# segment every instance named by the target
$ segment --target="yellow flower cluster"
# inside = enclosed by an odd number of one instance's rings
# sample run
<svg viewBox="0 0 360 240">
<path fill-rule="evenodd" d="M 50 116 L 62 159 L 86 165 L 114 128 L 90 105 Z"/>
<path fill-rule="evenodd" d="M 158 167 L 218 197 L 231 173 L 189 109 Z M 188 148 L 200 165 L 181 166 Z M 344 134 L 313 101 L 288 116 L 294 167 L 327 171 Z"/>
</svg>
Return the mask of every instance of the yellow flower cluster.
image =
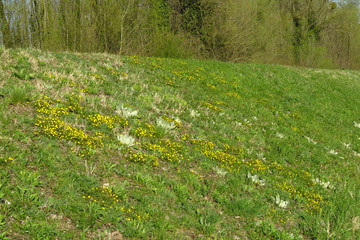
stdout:
<svg viewBox="0 0 360 240">
<path fill-rule="evenodd" d="M 132 59 L 128 62 L 135 64 L 139 64 L 143 63 L 139 60 L 138 56 L 131 56 L 130 59 Z"/>
<path fill-rule="evenodd" d="M 127 209 L 122 207 L 120 208 L 123 213 L 124 214 L 127 221 L 141 220 L 145 220 L 149 218 L 149 213 L 143 213 L 137 210 L 133 207 L 127 208 Z"/>
<path fill-rule="evenodd" d="M 80 82 L 70 81 L 69 83 L 69 87 L 75 87 L 79 89 L 81 91 L 85 93 L 89 93 L 89 90 L 85 87 L 84 87 L 82 82 Z M 88 81 L 85 82 L 88 83 Z"/>
<path fill-rule="evenodd" d="M 59 107 L 52 107 L 51 104 L 53 104 L 49 97 L 42 95 L 39 99 L 33 102 L 34 106 L 35 106 L 36 110 L 39 114 L 52 115 L 57 116 L 55 117 L 60 117 L 60 116 L 69 114 L 67 110 L 67 109 Z"/>
<path fill-rule="evenodd" d="M 144 220 L 148 218 L 150 214 L 146 213 L 143 213 L 137 210 L 133 207 L 125 208 L 121 206 L 121 202 L 119 196 L 111 189 L 108 187 L 102 186 L 100 187 L 91 189 L 91 193 L 83 196 L 83 199 L 87 200 L 94 203 L 99 204 L 102 210 L 119 210 L 124 214 L 124 218 L 129 221 L 138 220 Z"/>
<path fill-rule="evenodd" d="M 94 126 L 99 126 L 100 124 L 104 124 L 108 126 L 110 129 L 114 128 L 115 123 L 119 123 L 121 127 L 123 127 L 128 126 L 128 122 L 126 119 L 116 116 L 109 116 L 98 114 L 94 114 L 96 115 L 84 115 L 81 117 L 85 118 L 90 121 L 90 123 Z"/>
<path fill-rule="evenodd" d="M 272 173 L 276 172 L 277 176 L 281 176 L 285 178 L 296 178 L 304 182 L 309 186 L 311 186 L 315 184 L 312 180 L 310 173 L 307 172 L 303 170 L 301 171 L 294 169 L 287 168 L 275 162 L 267 163 L 261 162 L 260 160 L 256 159 L 255 160 L 251 159 L 249 160 L 244 162 L 245 167 L 247 167 L 252 173 L 257 172 L 255 173 L 259 172 L 263 174 L 267 171 L 271 171 Z"/>
<path fill-rule="evenodd" d="M 208 87 L 215 90 L 216 88 L 217 87 L 211 84 L 207 84 Z"/>
<path fill-rule="evenodd" d="M 240 170 L 242 163 L 242 161 L 236 157 L 227 153 L 218 150 L 214 151 L 206 150 L 202 150 L 201 153 L 211 159 L 220 163 L 222 167 L 226 168 L 230 172 L 236 172 Z"/>
<path fill-rule="evenodd" d="M 67 105 L 70 112 L 81 113 L 82 113 L 82 109 L 83 109 L 79 102 L 82 96 L 73 94 L 71 95 L 70 95 L 64 103 L 65 104 Z"/>
<path fill-rule="evenodd" d="M 221 105 L 225 106 L 226 104 L 222 101 L 215 101 L 215 104 L 220 105 Z"/>
<path fill-rule="evenodd" d="M 159 165 L 157 157 L 152 155 L 139 152 L 134 152 L 131 150 L 129 150 L 129 155 L 128 160 L 135 163 L 139 163 L 143 164 L 146 163 L 150 163 L 154 166 L 158 166 Z"/>
<path fill-rule="evenodd" d="M 53 117 L 37 116 L 37 119 L 35 125 L 41 129 L 34 134 L 44 134 L 45 136 L 54 137 L 71 141 L 83 147 L 83 149 L 94 148 L 102 146 L 103 144 L 100 138 L 91 136 L 87 134 L 78 128 L 72 127 L 68 124 L 65 123 L 65 122 Z"/>
<path fill-rule="evenodd" d="M 55 79 L 56 78 L 55 75 L 49 73 L 45 73 L 46 76 L 51 79 Z"/>
<path fill-rule="evenodd" d="M 13 164 L 14 163 L 14 159 L 10 157 L 6 158 L 0 157 L 0 165 L 9 164 Z"/>
<path fill-rule="evenodd" d="M 275 167 L 279 166 L 282 167 L 279 165 L 276 164 L 278 163 L 272 163 L 269 165 L 267 165 L 261 162 L 260 160 L 256 159 L 257 160 L 250 159 L 249 161 L 245 161 L 244 163 L 247 168 L 251 169 L 252 174 L 254 172 L 262 172 L 260 173 L 264 174 L 264 171 L 268 170 L 269 168 L 273 167 L 272 164 L 275 164 Z"/>
<path fill-rule="evenodd" d="M 181 122 L 177 121 L 177 120 L 162 116 L 161 118 L 165 121 L 169 123 L 173 122 L 177 128 L 180 128 L 181 126 Z"/>
<path fill-rule="evenodd" d="M 135 135 L 138 137 L 151 137 L 151 138 L 155 137 L 155 130 L 153 125 L 146 123 L 146 128 L 148 129 L 141 128 L 143 127 L 138 127 L 136 130 Z"/>
<path fill-rule="evenodd" d="M 215 149 L 216 145 L 213 143 L 209 141 L 203 140 L 192 139 L 188 134 L 184 134 L 182 138 L 185 141 L 194 145 L 196 145 L 200 147 L 202 149 L 206 149 L 211 150 Z"/>
<path fill-rule="evenodd" d="M 188 134 L 186 134 L 181 138 L 185 141 L 196 146 L 200 153 L 206 156 L 215 161 L 220 162 L 221 166 L 229 170 L 229 172 L 235 172 L 240 170 L 241 166 L 244 162 L 237 157 L 228 153 L 230 150 L 230 146 L 228 145 L 224 145 L 224 149 L 221 149 L 218 147 L 213 143 L 209 141 L 203 140 L 199 140 L 190 138 Z M 241 154 L 241 151 L 238 151 L 237 154 Z M 239 155 L 240 158 L 243 155 Z"/>
<path fill-rule="evenodd" d="M 323 197 L 319 194 L 315 193 L 311 193 L 303 190 L 304 189 L 297 188 L 290 184 L 285 181 L 281 182 L 274 182 L 273 185 L 284 191 L 289 193 L 293 196 L 296 195 L 301 198 L 305 199 L 307 205 L 310 209 L 310 211 L 316 211 L 321 210 L 321 205 L 324 204 Z"/>
<path fill-rule="evenodd" d="M 164 70 L 164 68 L 160 65 L 156 63 L 152 62 L 149 64 L 152 68 Z"/>
<path fill-rule="evenodd" d="M 217 106 L 207 102 L 203 102 L 203 105 L 206 107 L 216 111 L 222 112 L 223 110 Z"/>
<path fill-rule="evenodd" d="M 191 144 L 196 146 L 200 153 L 219 163 L 230 172 L 237 172 L 243 167 L 248 168 L 252 173 L 259 172 L 263 174 L 267 171 L 270 171 L 278 176 L 286 178 L 296 178 L 304 182 L 309 186 L 314 184 L 311 179 L 311 175 L 305 171 L 298 171 L 294 169 L 286 168 L 275 162 L 267 164 L 257 159 L 255 160 L 251 159 L 247 161 L 241 160 L 242 155 L 242 151 L 238 151 L 237 157 L 228 152 L 235 150 L 229 146 L 225 144 L 221 150 L 220 148 L 213 143 L 205 140 L 198 140 L 190 138 L 186 133 L 182 139 Z M 321 203 L 323 203 L 323 199 L 321 195 L 305 191 L 290 184 L 285 181 L 281 183 L 274 181 L 273 186 L 291 194 L 292 196 L 297 195 L 298 197 L 305 198 L 308 206 L 312 211 L 320 209 Z"/>
<path fill-rule="evenodd" d="M 173 86 L 175 82 L 175 78 L 169 79 L 168 77 L 165 81 L 165 84 L 171 86 Z"/>
<path fill-rule="evenodd" d="M 110 67 L 105 68 L 112 74 L 110 75 L 115 75 L 125 77 L 127 77 L 127 74 L 123 72 L 115 71 L 115 70 L 110 68 Z"/>
<path fill-rule="evenodd" d="M 105 80 L 105 78 L 101 76 L 96 73 L 91 73 L 87 74 L 90 76 L 94 76 L 96 79 Z"/>
<path fill-rule="evenodd" d="M 218 81 L 223 83 L 226 84 L 228 82 L 226 80 L 222 78 L 218 78 Z"/>
<path fill-rule="evenodd" d="M 119 203 L 119 196 L 114 193 L 113 190 L 108 187 L 103 186 L 96 188 L 92 188 L 92 190 L 90 194 L 86 196 L 83 196 L 83 199 L 87 199 L 92 202 L 94 202 L 100 204 L 101 208 L 104 210 L 108 208 L 116 208 Z"/>
<path fill-rule="evenodd" d="M 147 143 L 149 142 L 144 142 L 141 144 L 141 148 L 148 151 L 151 151 L 151 153 L 159 157 L 160 159 L 171 162 L 181 162 L 184 158 L 182 154 L 181 153 L 181 147 L 178 143 L 172 142 L 168 139 L 165 140 L 160 140 L 160 142 L 158 142 L 162 145 Z"/>
<path fill-rule="evenodd" d="M 227 96 L 232 97 L 238 99 L 242 98 L 241 97 L 240 95 L 234 92 L 229 92 L 228 91 Z"/>
</svg>

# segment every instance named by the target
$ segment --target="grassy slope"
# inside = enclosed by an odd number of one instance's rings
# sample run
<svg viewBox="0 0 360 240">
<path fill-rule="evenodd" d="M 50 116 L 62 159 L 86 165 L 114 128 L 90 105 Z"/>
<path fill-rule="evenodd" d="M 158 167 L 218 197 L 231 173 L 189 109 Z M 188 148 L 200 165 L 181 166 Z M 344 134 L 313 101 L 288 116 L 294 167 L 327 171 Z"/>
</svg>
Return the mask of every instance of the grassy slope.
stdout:
<svg viewBox="0 0 360 240">
<path fill-rule="evenodd" d="M 18 239 L 126 238 L 203 239 L 360 239 L 360 188 L 359 184 L 360 138 L 360 89 L 360 72 L 344 70 L 321 70 L 269 65 L 225 63 L 221 62 L 128 57 L 100 54 L 47 53 L 34 50 L 1 50 L 0 77 L 0 226 L 1 238 Z M 122 144 L 121 135 L 132 136 L 135 141 L 133 146 Z M 132 111 L 137 111 L 137 116 L 130 116 Z"/>
</svg>

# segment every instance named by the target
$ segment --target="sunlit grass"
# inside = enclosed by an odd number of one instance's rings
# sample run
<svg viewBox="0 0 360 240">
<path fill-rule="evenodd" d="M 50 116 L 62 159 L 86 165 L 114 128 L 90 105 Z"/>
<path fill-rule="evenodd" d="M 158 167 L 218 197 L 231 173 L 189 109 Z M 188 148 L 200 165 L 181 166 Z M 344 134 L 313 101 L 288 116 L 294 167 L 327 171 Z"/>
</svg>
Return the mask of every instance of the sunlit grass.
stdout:
<svg viewBox="0 0 360 240">
<path fill-rule="evenodd" d="M 126 238 L 203 239 L 355 239 L 359 237 L 360 197 L 359 191 L 360 111 L 357 107 L 360 102 L 360 72 L 340 70 L 329 71 L 261 65 L 224 63 L 220 62 L 137 57 L 123 57 L 101 54 L 44 53 L 36 50 L 27 50 L 38 62 L 36 74 L 21 51 L 9 49 L 9 58 L 2 65 L 7 71 L 2 72 L 0 139 L 0 169 L 2 176 L 0 183 L 0 227 L 4 238 L 44 238 L 87 239 L 119 232 Z M 24 71 L 34 77 L 20 78 L 11 73 L 10 65 L 15 63 L 21 58 L 21 67 L 28 67 Z M 19 82 L 16 87 L 11 86 L 13 81 Z"/>
</svg>

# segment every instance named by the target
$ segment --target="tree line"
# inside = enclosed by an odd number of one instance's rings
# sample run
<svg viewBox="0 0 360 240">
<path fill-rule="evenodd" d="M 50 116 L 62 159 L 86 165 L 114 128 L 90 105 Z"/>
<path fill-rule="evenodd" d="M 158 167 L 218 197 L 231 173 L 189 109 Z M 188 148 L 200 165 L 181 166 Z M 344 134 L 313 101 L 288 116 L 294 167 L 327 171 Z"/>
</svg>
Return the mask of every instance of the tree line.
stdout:
<svg viewBox="0 0 360 240">
<path fill-rule="evenodd" d="M 8 48 L 15 47 L 30 47 L 54 51 L 101 52 L 106 52 L 124 55 L 139 55 L 184 58 L 203 58 L 239 62 L 243 61 L 310 66 L 315 67 L 360 69 L 360 0 L 340 0 L 336 1 L 322 0 L 0 0 L 0 44 Z"/>
</svg>

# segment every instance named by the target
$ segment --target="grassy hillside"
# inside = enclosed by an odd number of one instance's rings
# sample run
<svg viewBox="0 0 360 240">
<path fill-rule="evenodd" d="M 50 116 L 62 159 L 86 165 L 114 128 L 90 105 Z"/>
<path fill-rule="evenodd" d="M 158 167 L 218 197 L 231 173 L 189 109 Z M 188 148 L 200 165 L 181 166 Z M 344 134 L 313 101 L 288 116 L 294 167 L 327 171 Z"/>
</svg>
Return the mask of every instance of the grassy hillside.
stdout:
<svg viewBox="0 0 360 240">
<path fill-rule="evenodd" d="M 81 54 L 42 52 L 36 50 L 0 49 L 0 239 L 254 239 L 360 239 L 360 71 L 310 69 L 271 65 L 235 64 L 222 62 L 115 56 L 103 54 Z"/>
</svg>

